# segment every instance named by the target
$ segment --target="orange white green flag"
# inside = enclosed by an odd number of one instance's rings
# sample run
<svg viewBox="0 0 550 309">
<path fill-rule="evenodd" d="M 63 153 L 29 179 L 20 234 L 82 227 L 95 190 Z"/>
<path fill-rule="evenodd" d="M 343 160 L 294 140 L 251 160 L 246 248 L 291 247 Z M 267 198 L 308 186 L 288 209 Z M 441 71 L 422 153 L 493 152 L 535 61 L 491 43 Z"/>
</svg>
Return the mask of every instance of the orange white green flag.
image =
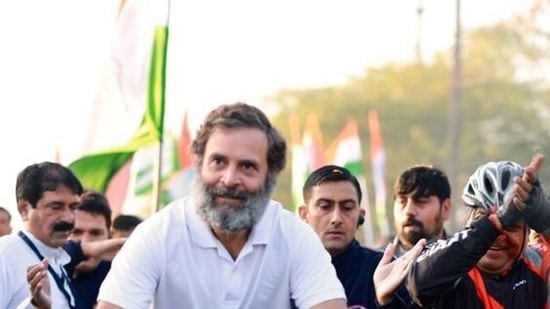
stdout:
<svg viewBox="0 0 550 309">
<path fill-rule="evenodd" d="M 363 225 L 365 244 L 370 246 L 374 245 L 374 240 L 373 227 L 371 215 L 369 199 L 363 162 L 363 155 L 361 147 L 361 142 L 359 134 L 358 126 L 355 120 L 349 120 L 346 126 L 342 130 L 326 151 L 325 156 L 328 164 L 332 164 L 342 166 L 349 170 L 359 181 L 363 193 L 361 207 L 365 209 L 366 213 L 364 225 Z"/>
<path fill-rule="evenodd" d="M 300 141 L 300 134 L 299 123 L 297 115 L 293 114 L 289 120 L 290 124 L 291 146 L 291 190 L 292 200 L 291 211 L 297 212 L 298 207 L 303 203 L 302 192 L 302 188 L 307 176 L 307 163 L 303 145 Z"/>
<path fill-rule="evenodd" d="M 306 124 L 304 130 L 302 138 L 302 147 L 304 152 L 307 168 L 307 174 L 309 174 L 318 168 L 324 165 L 325 163 L 323 144 L 323 139 L 317 115 L 315 114 L 309 114 L 306 120 Z"/>
<path fill-rule="evenodd" d="M 383 144 L 381 128 L 379 122 L 377 110 L 370 110 L 368 114 L 368 122 L 371 142 L 370 153 L 375 194 L 375 209 L 377 221 L 379 228 L 381 237 L 386 238 L 390 236 L 389 220 L 386 211 L 386 187 L 385 176 L 386 158 Z"/>
</svg>

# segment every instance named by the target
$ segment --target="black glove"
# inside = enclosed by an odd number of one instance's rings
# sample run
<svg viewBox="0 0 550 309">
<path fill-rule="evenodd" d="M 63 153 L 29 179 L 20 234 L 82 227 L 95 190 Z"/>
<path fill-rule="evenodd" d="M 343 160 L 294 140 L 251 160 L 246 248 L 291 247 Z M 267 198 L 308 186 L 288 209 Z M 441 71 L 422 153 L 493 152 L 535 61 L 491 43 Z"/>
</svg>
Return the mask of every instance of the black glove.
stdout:
<svg viewBox="0 0 550 309">
<path fill-rule="evenodd" d="M 520 221 L 524 219 L 524 211 L 520 211 L 513 202 L 513 198 L 515 194 L 514 190 L 509 190 L 503 199 L 503 203 L 498 207 L 497 212 L 497 217 L 505 230 L 512 230 Z"/>
<path fill-rule="evenodd" d="M 550 227 L 550 202 L 546 194 L 540 185 L 541 184 L 537 181 L 534 186 L 526 203 L 526 207 L 524 211 L 525 218 L 529 227 L 540 233 L 541 233 Z"/>
</svg>

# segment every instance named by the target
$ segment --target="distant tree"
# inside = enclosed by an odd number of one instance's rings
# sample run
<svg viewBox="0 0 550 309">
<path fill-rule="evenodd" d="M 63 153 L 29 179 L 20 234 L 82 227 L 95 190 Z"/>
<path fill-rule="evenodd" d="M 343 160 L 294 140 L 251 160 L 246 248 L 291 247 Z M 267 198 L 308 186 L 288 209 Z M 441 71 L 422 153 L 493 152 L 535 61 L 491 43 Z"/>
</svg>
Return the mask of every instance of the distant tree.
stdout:
<svg viewBox="0 0 550 309">
<path fill-rule="evenodd" d="M 455 191 L 461 189 L 468 177 L 478 165 L 490 160 L 514 160 L 526 165 L 535 151 L 549 155 L 547 165 L 540 176 L 544 184 L 550 184 L 550 88 L 545 74 L 550 63 L 550 35 L 542 30 L 528 18 L 520 15 L 512 20 L 466 32 L 464 36 L 464 67 L 462 119 L 460 139 L 460 174 L 454 186 Z M 368 167 L 366 173 L 370 175 L 370 167 L 367 113 L 369 109 L 376 109 L 379 115 L 387 160 L 388 213 L 391 213 L 393 181 L 401 171 L 412 164 L 429 163 L 446 168 L 448 155 L 447 128 L 452 66 L 450 51 L 442 51 L 434 56 L 431 61 L 423 63 L 386 64 L 380 67 L 366 69 L 363 75 L 352 78 L 344 85 L 309 89 L 282 89 L 266 100 L 266 105 L 279 111 L 272 119 L 290 141 L 288 118 L 294 114 L 298 116 L 302 130 L 308 113 L 314 113 L 318 115 L 326 146 L 330 144 L 349 118 L 357 119 L 363 142 L 364 165 Z M 290 206 L 290 163 L 280 176 L 275 192 L 275 198 Z M 369 190 L 372 205 L 373 191 L 372 182 L 369 178 Z"/>
</svg>

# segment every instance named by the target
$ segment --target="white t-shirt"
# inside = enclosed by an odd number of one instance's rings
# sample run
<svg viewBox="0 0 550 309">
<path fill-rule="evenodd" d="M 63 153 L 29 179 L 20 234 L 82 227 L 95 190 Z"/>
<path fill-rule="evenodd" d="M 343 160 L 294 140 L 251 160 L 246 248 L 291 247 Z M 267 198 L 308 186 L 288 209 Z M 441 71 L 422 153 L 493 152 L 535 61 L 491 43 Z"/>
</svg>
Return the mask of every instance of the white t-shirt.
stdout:
<svg viewBox="0 0 550 309">
<path fill-rule="evenodd" d="M 26 277 L 27 267 L 39 263 L 40 259 L 17 233 L 0 237 L 0 308 L 4 309 L 23 308 L 34 308 L 30 303 L 31 295 Z M 27 236 L 34 244 L 43 256 L 48 259 L 49 263 L 59 275 L 62 267 L 70 261 L 70 257 L 66 251 L 61 248 L 51 248 L 42 243 L 28 232 L 24 232 Z M 48 272 L 49 283 L 50 287 L 52 304 L 51 308 L 69 308 L 68 301 L 56 284 L 52 275 Z M 65 288 L 70 292 L 70 287 L 66 284 Z"/>
<path fill-rule="evenodd" d="M 345 292 L 337 277 L 329 256 L 312 228 L 276 202 L 271 201 L 261 219 L 253 229 L 247 241 L 236 260 L 232 259 L 227 251 L 196 212 L 194 204 L 190 196 L 172 203 L 137 227 L 113 261 L 111 269 L 101 287 L 98 299 L 109 302 L 124 308 L 148 308 L 152 301 L 155 308 L 290 308 L 290 297 L 294 298 L 299 308 L 308 308 L 324 301 L 335 299 L 345 299 Z"/>
</svg>

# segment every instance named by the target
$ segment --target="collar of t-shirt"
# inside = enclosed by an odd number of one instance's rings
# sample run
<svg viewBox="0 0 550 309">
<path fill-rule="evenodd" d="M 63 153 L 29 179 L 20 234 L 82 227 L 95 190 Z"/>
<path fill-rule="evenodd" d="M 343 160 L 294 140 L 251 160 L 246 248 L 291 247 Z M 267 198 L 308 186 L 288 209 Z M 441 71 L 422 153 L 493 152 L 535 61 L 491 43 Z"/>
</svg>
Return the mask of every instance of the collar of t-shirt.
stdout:
<svg viewBox="0 0 550 309">
<path fill-rule="evenodd" d="M 48 246 L 41 241 L 33 235 L 26 231 L 22 231 L 33 243 L 37 248 L 42 255 L 47 259 L 50 264 L 55 265 L 64 265 L 70 262 L 71 259 L 68 253 L 63 249 L 61 247 L 55 248 Z M 54 269 L 58 269 L 55 266 Z"/>
</svg>

